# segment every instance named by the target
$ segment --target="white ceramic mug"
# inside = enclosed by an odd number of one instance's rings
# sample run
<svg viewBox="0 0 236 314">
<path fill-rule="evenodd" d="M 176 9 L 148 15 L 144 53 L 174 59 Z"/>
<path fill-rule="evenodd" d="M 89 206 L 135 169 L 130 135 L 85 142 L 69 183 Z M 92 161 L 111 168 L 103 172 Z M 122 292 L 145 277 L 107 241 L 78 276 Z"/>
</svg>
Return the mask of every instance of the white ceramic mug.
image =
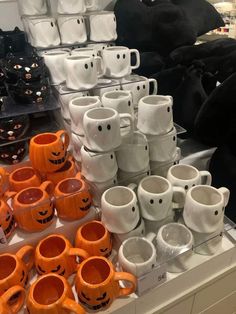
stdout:
<svg viewBox="0 0 236 314">
<path fill-rule="evenodd" d="M 173 98 L 170 96 L 165 96 L 153 95 L 144 97 L 140 100 L 138 105 L 139 109 L 138 114 L 138 121 L 137 126 L 140 131 L 145 134 L 156 135 L 165 134 L 169 132 L 173 127 L 173 114 L 172 110 L 173 102 Z"/>
<path fill-rule="evenodd" d="M 132 117 L 128 114 L 121 114 L 119 115 L 117 111 L 111 108 L 95 108 L 87 111 L 84 116 L 83 120 L 83 124 L 85 136 L 85 146 L 92 151 L 99 152 L 105 152 L 113 150 L 117 148 L 122 142 L 120 126 L 123 119 L 128 119 L 130 122 L 130 134 L 134 133 L 133 132 L 133 121 Z"/>
<path fill-rule="evenodd" d="M 95 96 L 88 96 L 86 97 L 77 97 L 72 99 L 69 103 L 69 110 L 71 122 L 71 129 L 73 133 L 80 135 L 84 135 L 83 120 L 85 113 L 89 110 L 93 108 L 96 108 L 101 107 L 101 103 L 99 98 Z"/>
<path fill-rule="evenodd" d="M 127 113 L 131 115 L 133 118 L 134 114 L 134 108 L 133 104 L 132 95 L 129 91 L 111 91 L 104 93 L 101 100 L 102 100 L 103 107 L 113 108 L 114 109 L 119 113 Z"/>
<path fill-rule="evenodd" d="M 173 207 L 173 202 L 177 203 L 179 207 L 183 207 L 185 199 L 186 194 L 184 189 L 179 187 L 172 187 L 171 183 L 166 179 L 162 177 L 153 175 L 142 179 L 138 187 L 138 196 L 142 217 L 149 220 L 158 221 L 162 220 L 168 217 L 172 211 Z"/>
<path fill-rule="evenodd" d="M 130 75 L 130 76 L 122 78 L 121 83 L 122 89 L 127 91 L 131 91 L 133 98 L 134 105 L 137 106 L 139 102 L 140 99 L 146 96 L 150 95 L 150 86 L 153 85 L 152 92 L 151 96 L 152 95 L 156 95 L 158 91 L 158 87 L 157 82 L 156 80 L 151 78 L 149 79 L 143 76 L 134 75 Z"/>
<path fill-rule="evenodd" d="M 145 238 L 137 237 L 133 237 L 124 241 L 121 245 L 118 254 L 118 258 L 119 264 L 123 270 L 133 274 L 138 278 L 152 271 L 152 269 L 156 266 L 157 258 L 157 254 L 156 249 L 152 242 Z"/>
<path fill-rule="evenodd" d="M 57 18 L 61 39 L 61 43 L 64 44 L 70 44 L 83 43 L 87 41 L 87 33 L 85 24 L 85 20 L 83 16 L 75 15 L 76 16 L 70 15 L 62 15 Z"/>
<path fill-rule="evenodd" d="M 104 182 L 109 180 L 116 176 L 118 168 L 116 160 L 116 157 L 114 152 L 104 153 L 95 153 L 90 151 L 83 146 L 82 145 L 81 152 L 81 158 L 82 164 L 81 173 L 85 176 L 87 180 L 94 182 Z"/>
<path fill-rule="evenodd" d="M 149 143 L 150 151 L 149 149 L 150 155 L 150 160 L 152 161 L 165 162 L 174 158 L 175 154 L 176 154 L 177 142 L 177 135 L 176 130 L 174 127 L 171 131 L 165 134 L 159 135 L 147 135 L 147 138 Z"/>
<path fill-rule="evenodd" d="M 191 265 L 192 249 L 194 242 L 193 236 L 190 230 L 183 225 L 178 223 L 171 223 L 161 227 L 158 232 L 156 239 L 157 246 L 158 250 L 158 262 L 167 262 L 167 271 L 175 273 L 186 271 Z"/>
<path fill-rule="evenodd" d="M 173 184 L 171 185 L 183 187 L 186 191 L 193 186 L 194 186 L 202 184 L 211 185 L 212 179 L 212 178 L 211 174 L 207 171 L 200 171 L 196 168 L 190 165 L 178 164 L 179 165 L 174 165 L 169 169 L 167 175 L 167 179 Z"/>
<path fill-rule="evenodd" d="M 115 46 L 113 47 L 108 47 L 102 50 L 101 54 L 103 59 L 105 70 L 105 74 L 107 77 L 116 78 L 121 78 L 127 75 L 131 74 L 131 73 L 133 69 L 137 69 L 140 65 L 140 55 L 137 49 L 130 49 L 126 47 L 122 46 Z M 131 54 L 135 54 L 136 58 L 136 63 L 135 65 L 131 65 Z"/>
<path fill-rule="evenodd" d="M 147 139 L 145 135 L 139 132 L 135 131 L 130 137 L 123 138 L 123 142 L 119 149 L 118 149 L 116 153 L 118 165 L 119 169 L 126 172 L 139 172 L 145 169 L 149 166 L 149 147 Z"/>
<path fill-rule="evenodd" d="M 126 240 L 132 237 L 143 237 L 145 234 L 145 224 L 143 219 L 141 217 L 137 225 L 134 229 L 127 233 L 120 234 L 116 234 L 114 233 L 113 235 L 118 245 L 125 241 Z"/>
<path fill-rule="evenodd" d="M 130 172 L 122 171 L 120 168 L 118 171 L 118 180 L 121 185 L 138 184 L 144 177 L 149 176 L 151 175 L 150 166 L 149 164 L 148 166 L 140 171 L 136 172 Z"/>
<path fill-rule="evenodd" d="M 51 17 L 43 17 L 39 18 L 35 18 L 29 19 L 27 21 L 27 25 L 31 44 L 35 47 L 40 47 L 44 48 L 45 47 L 56 46 L 60 45 L 60 37 L 57 25 L 55 19 Z"/>
<path fill-rule="evenodd" d="M 97 85 L 98 79 L 98 77 L 103 74 L 102 73 L 98 73 L 97 63 L 97 59 L 101 57 L 99 57 L 79 56 L 70 56 L 65 59 L 66 79 L 66 85 L 69 89 L 81 91 L 91 89 Z"/>
<path fill-rule="evenodd" d="M 74 14 L 85 13 L 87 8 L 87 6 L 92 8 L 92 5 L 87 4 L 87 1 L 85 0 L 58 0 L 57 12 L 60 14 Z"/>
<path fill-rule="evenodd" d="M 81 48 L 76 48 L 71 51 L 71 55 L 86 56 L 94 57 L 99 56 L 99 51 L 92 47 L 91 48 L 89 47 L 83 47 Z"/>
<path fill-rule="evenodd" d="M 87 6 L 87 10 L 90 11 L 100 11 L 104 9 L 105 2 L 100 0 L 85 0 Z"/>
<path fill-rule="evenodd" d="M 109 189 L 103 193 L 101 200 L 101 207 L 102 215 L 101 220 L 105 225 L 110 232 L 117 233 L 125 233 L 129 232 L 135 228 L 139 221 L 140 217 L 139 209 L 136 195 L 132 189 L 128 187 L 121 186 L 117 186 Z"/>
<path fill-rule="evenodd" d="M 114 46 L 114 43 L 108 43 L 102 42 L 104 43 L 90 43 L 86 45 L 86 47 L 96 49 L 101 56 L 101 52 L 106 48 L 109 47 Z"/>
<path fill-rule="evenodd" d="M 45 63 L 48 68 L 50 72 L 50 77 L 52 85 L 53 84 L 58 85 L 66 81 L 66 75 L 64 63 L 66 57 L 69 56 L 69 52 L 65 51 L 61 51 L 57 50 L 57 51 L 52 50 L 44 53 L 43 56 Z"/>
<path fill-rule="evenodd" d="M 47 1 L 45 0 L 18 0 L 17 3 L 18 1 L 19 10 L 21 15 L 43 15 L 47 13 Z"/>
<path fill-rule="evenodd" d="M 61 106 L 61 112 L 63 119 L 64 119 L 71 122 L 71 119 L 69 109 L 69 104 L 71 100 L 76 98 L 81 97 L 89 96 L 89 92 L 88 91 L 80 92 L 76 92 L 73 90 L 68 89 L 66 86 L 63 86 L 61 87 L 60 88 L 59 94 L 59 98 Z"/>
<path fill-rule="evenodd" d="M 95 96 L 98 96 L 102 98 L 103 95 L 108 92 L 115 91 L 120 91 L 121 89 L 120 83 L 119 80 L 109 79 L 99 79 L 97 86 L 92 90 L 92 94 Z"/>
<path fill-rule="evenodd" d="M 90 38 L 90 40 L 96 42 L 100 42 L 113 41 L 117 39 L 117 35 L 116 28 L 117 28 L 116 19 L 114 12 L 110 11 L 102 11 L 104 12 L 100 12 L 97 14 L 91 14 L 89 17 Z"/>
<path fill-rule="evenodd" d="M 191 188 L 187 192 L 185 204 L 183 213 L 183 217 L 186 225 L 192 230 L 201 233 L 213 233 L 221 227 L 223 222 L 224 216 L 224 210 L 228 203 L 229 199 L 230 193 L 228 189 L 223 187 L 218 189 L 211 186 L 203 185 L 199 185 Z"/>
<path fill-rule="evenodd" d="M 72 146 L 73 156 L 77 162 L 81 162 L 81 149 L 84 144 L 84 137 L 76 134 L 75 135 L 72 131 L 71 136 L 71 142 Z"/>
</svg>

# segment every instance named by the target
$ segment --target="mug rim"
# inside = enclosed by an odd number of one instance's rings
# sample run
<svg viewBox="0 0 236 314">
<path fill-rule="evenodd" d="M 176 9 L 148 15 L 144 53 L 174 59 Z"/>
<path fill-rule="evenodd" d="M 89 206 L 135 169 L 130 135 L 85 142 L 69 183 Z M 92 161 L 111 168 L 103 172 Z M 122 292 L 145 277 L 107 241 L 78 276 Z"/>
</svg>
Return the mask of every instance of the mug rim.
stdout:
<svg viewBox="0 0 236 314">
<path fill-rule="evenodd" d="M 161 141 L 176 134 L 176 139 L 177 137 L 177 131 L 175 127 L 175 125 L 169 132 L 162 134 L 158 135 L 154 135 L 146 134 L 147 140 L 148 138 L 149 143 L 152 143 L 156 141 L 156 140 Z"/>
<path fill-rule="evenodd" d="M 155 95 L 149 95 L 142 98 L 141 98 L 140 102 L 147 106 L 153 107 L 154 106 L 159 107 L 172 106 L 173 104 L 172 100 L 170 103 L 171 98 L 168 98 L 172 96 Z M 152 99 L 157 101 L 154 103 L 146 102 L 149 100 L 153 100 Z M 161 101 L 163 102 L 161 103 L 157 103 Z"/>
<path fill-rule="evenodd" d="M 140 182 L 138 188 L 139 190 L 139 188 L 147 194 L 152 195 L 156 195 L 154 196 L 160 195 L 158 196 L 163 195 L 164 195 L 171 191 L 172 190 L 172 186 L 169 180 L 161 176 L 155 175 L 149 175 L 151 176 L 144 177 Z M 160 193 L 156 193 L 150 192 L 145 189 L 144 190 L 143 183 L 146 181 L 154 179 L 153 180 L 159 179 L 157 180 L 161 181 L 162 180 L 164 182 L 168 185 L 167 191 L 166 189 L 165 191 Z"/>
<path fill-rule="evenodd" d="M 75 177 L 70 177 L 72 178 L 67 178 L 60 181 L 56 186 L 55 191 L 57 190 L 59 193 L 65 196 L 69 196 L 72 195 L 76 196 L 78 193 L 83 192 L 85 187 L 84 184 L 83 180 L 80 179 Z M 68 181 L 73 181 L 71 180 L 79 182 L 81 185 L 80 189 L 76 191 L 67 193 L 62 190 L 61 189 L 61 185 Z"/>
<path fill-rule="evenodd" d="M 39 147 L 44 146 L 49 146 L 57 141 L 60 138 L 55 134 L 57 133 L 53 133 L 47 132 L 46 133 L 42 133 L 35 136 L 31 139 L 33 142 L 33 144 L 39 146 Z M 45 137 L 47 136 L 54 137 L 54 140 L 49 143 L 45 143 L 41 144 L 36 141 L 41 137 Z"/>
<path fill-rule="evenodd" d="M 77 61 L 92 60 L 95 58 L 87 55 L 80 56 L 82 55 L 78 56 L 79 55 L 70 55 L 66 57 L 65 60 L 68 61 L 72 61 L 76 62 Z"/>
<path fill-rule="evenodd" d="M 106 47 L 101 51 L 108 51 L 106 50 L 111 51 L 129 51 L 130 49 L 128 47 L 124 46 L 108 46 L 110 47 Z"/>
<path fill-rule="evenodd" d="M 191 165 L 185 164 L 176 164 L 178 165 L 174 165 L 169 168 L 169 173 L 172 177 L 177 179 L 178 180 L 183 182 L 188 181 L 194 180 L 198 178 L 200 175 L 199 170 L 195 167 Z M 192 169 L 195 173 L 196 175 L 194 177 L 183 179 L 176 176 L 172 173 L 172 170 L 176 170 L 174 169 L 179 168 Z"/>
<path fill-rule="evenodd" d="M 49 50 L 51 51 L 45 52 L 43 54 L 43 58 L 45 58 L 45 56 L 49 56 L 64 55 L 68 55 L 68 56 L 70 55 L 69 52 L 61 50 L 62 51 L 56 50 L 58 51 Z"/>
<path fill-rule="evenodd" d="M 128 97 L 131 97 L 132 98 L 131 92 L 123 90 L 117 90 L 115 91 L 109 91 L 105 93 L 104 93 L 102 97 L 105 98 L 109 99 L 110 100 L 115 100 L 115 101 L 120 99 L 124 99 Z M 110 95 L 112 94 L 117 94 L 115 95 L 121 94 L 122 97 L 118 98 L 112 98 Z"/>
<path fill-rule="evenodd" d="M 96 97 L 98 96 L 79 96 L 77 97 L 72 99 L 69 104 L 71 106 L 85 108 L 88 106 L 98 104 L 96 103 L 100 103 L 100 100 Z M 78 104 L 80 103 L 74 103 L 76 102 L 82 100 L 85 102 L 87 101 L 85 100 L 90 101 L 94 103 L 89 103 L 84 105 Z"/>
<path fill-rule="evenodd" d="M 118 113 L 115 109 L 107 107 L 101 107 L 99 108 L 95 108 L 89 109 L 89 110 L 85 112 L 85 118 L 86 118 L 93 121 L 110 121 L 111 117 L 112 118 L 118 117 Z M 105 114 L 105 110 L 107 112 L 109 112 L 113 114 L 108 117 L 98 118 L 94 118 L 89 115 L 92 113 L 97 111 L 98 112 L 104 112 Z"/>
<path fill-rule="evenodd" d="M 0 277 L 0 283 L 5 281 L 7 278 L 12 277 L 13 277 L 15 273 L 15 269 L 16 271 L 18 264 L 19 266 L 19 262 L 18 258 L 19 259 L 16 255 L 8 253 L 3 253 L 5 254 L 1 254 L 0 257 L 0 258 L 5 257 L 6 257 L 14 259 L 15 264 L 15 268 L 14 269 L 8 276 L 3 278 L 2 280 Z"/>
<path fill-rule="evenodd" d="M 36 248 L 38 254 L 42 257 L 47 260 L 51 260 L 60 258 L 61 256 L 65 254 L 66 250 L 68 249 L 68 245 L 66 240 L 65 237 L 59 234 L 53 234 L 51 235 L 50 235 L 40 241 Z M 63 241 L 65 245 L 64 249 L 59 255 L 52 257 L 48 257 L 44 256 L 41 252 L 41 246 L 47 241 L 52 238 L 59 238 Z"/>
<path fill-rule="evenodd" d="M 195 186 L 190 188 L 188 192 L 187 191 L 187 195 L 190 199 L 193 202 L 198 206 L 210 208 L 213 208 L 219 205 L 220 205 L 220 203 L 224 201 L 224 197 L 222 193 L 216 188 L 212 186 L 208 185 L 197 185 Z M 214 204 L 205 204 L 202 202 L 197 201 L 194 197 L 193 199 L 192 193 L 195 189 L 196 191 L 198 189 L 209 190 L 213 191 L 220 196 L 220 201 Z"/>
<path fill-rule="evenodd" d="M 117 208 L 123 208 L 128 206 L 134 202 L 137 198 L 135 193 L 132 189 L 125 186 L 114 186 L 108 189 L 103 193 L 102 198 L 106 204 L 108 204 L 110 206 Z M 133 197 L 132 198 L 129 202 L 121 205 L 115 205 L 110 202 L 108 202 L 106 198 L 107 194 L 111 192 L 112 190 L 116 190 L 114 189 L 120 189 L 128 191 L 131 193 Z"/>
<path fill-rule="evenodd" d="M 21 183 L 29 180 L 35 177 L 36 175 L 35 169 L 32 167 L 29 166 L 27 167 L 28 166 L 24 167 L 18 168 L 11 173 L 9 179 L 9 181 L 13 181 L 15 183 Z M 31 176 L 26 178 L 22 180 L 18 180 L 15 176 L 16 175 L 20 172 L 25 170 L 29 170 L 30 171 L 32 175 Z"/>
<path fill-rule="evenodd" d="M 94 220 L 92 221 L 90 221 L 80 227 L 78 231 L 79 231 L 79 233 L 83 240 L 84 241 L 88 243 L 98 243 L 102 241 L 106 238 L 109 233 L 108 231 L 102 222 Z M 103 227 L 104 229 L 104 233 L 102 237 L 97 240 L 89 240 L 84 237 L 82 233 L 83 228 L 88 227 L 86 226 L 90 224 L 96 224 Z"/>
<path fill-rule="evenodd" d="M 38 187 L 31 187 L 21 190 L 16 196 L 16 200 L 18 204 L 20 204 L 21 208 L 23 206 L 25 207 L 43 205 L 44 203 L 44 201 L 50 200 L 49 195 L 47 199 L 45 199 L 44 198 L 46 194 L 47 194 L 45 190 L 43 190 L 40 186 Z M 31 203 L 22 203 L 19 199 L 22 194 L 30 190 L 35 190 L 40 191 L 41 195 L 40 198 L 35 201 Z"/>
</svg>

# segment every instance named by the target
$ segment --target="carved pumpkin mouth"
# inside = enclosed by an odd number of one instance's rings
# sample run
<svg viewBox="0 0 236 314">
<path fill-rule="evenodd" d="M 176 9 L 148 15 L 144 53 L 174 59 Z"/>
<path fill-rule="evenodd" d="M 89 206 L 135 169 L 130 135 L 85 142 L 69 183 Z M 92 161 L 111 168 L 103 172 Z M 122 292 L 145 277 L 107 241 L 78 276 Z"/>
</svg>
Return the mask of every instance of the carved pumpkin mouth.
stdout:
<svg viewBox="0 0 236 314">
<path fill-rule="evenodd" d="M 106 259 L 107 258 L 110 257 L 110 256 L 112 252 L 110 251 L 109 253 L 105 254 Z"/>
<path fill-rule="evenodd" d="M 93 310 L 97 311 L 95 310 L 100 310 L 100 309 L 105 307 L 109 304 L 110 300 L 110 298 L 106 301 L 105 301 L 98 305 L 94 306 L 92 306 L 83 301 L 79 296 L 79 301 L 84 305 L 90 309 Z"/>
<path fill-rule="evenodd" d="M 4 230 L 4 234 L 7 235 L 11 232 L 15 224 L 15 220 L 13 216 L 12 217 L 12 218 L 10 222 L 8 227 Z"/>
<path fill-rule="evenodd" d="M 48 217 L 44 219 L 40 220 L 37 220 L 37 222 L 39 222 L 41 224 L 45 224 L 49 222 L 53 219 L 54 215 L 54 209 L 52 213 L 49 217 Z"/>
<path fill-rule="evenodd" d="M 86 211 L 89 210 L 92 204 L 91 205 L 91 201 L 86 207 L 80 207 L 81 212 L 82 211 Z"/>
<path fill-rule="evenodd" d="M 56 164 L 61 164 L 65 162 L 65 157 L 63 157 L 63 158 L 55 160 L 53 160 L 49 159 L 49 161 L 53 164 L 58 165 Z"/>
<path fill-rule="evenodd" d="M 59 273 L 60 276 L 64 276 L 65 272 L 65 268 L 61 273 Z"/>
</svg>

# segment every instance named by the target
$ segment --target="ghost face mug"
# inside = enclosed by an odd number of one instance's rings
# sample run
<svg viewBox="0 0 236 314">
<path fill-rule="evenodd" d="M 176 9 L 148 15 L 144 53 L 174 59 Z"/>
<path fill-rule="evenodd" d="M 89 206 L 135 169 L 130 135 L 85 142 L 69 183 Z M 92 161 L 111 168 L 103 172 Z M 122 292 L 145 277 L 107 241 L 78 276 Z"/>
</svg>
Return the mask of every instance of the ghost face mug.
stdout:
<svg viewBox="0 0 236 314">
<path fill-rule="evenodd" d="M 115 46 L 113 47 L 108 47 L 103 50 L 102 51 L 102 56 L 104 64 L 105 70 L 105 74 L 107 77 L 116 78 L 121 78 L 127 75 L 131 74 L 131 73 L 133 69 L 137 69 L 140 65 L 140 55 L 137 49 L 130 49 L 126 47 L 122 46 Z M 131 55 L 135 53 L 136 59 L 136 63 L 135 65 L 131 65 Z"/>
<path fill-rule="evenodd" d="M 75 15 L 62 15 L 58 17 L 58 25 L 61 37 L 61 40 L 62 44 L 67 44 L 84 43 L 87 39 L 87 34 L 85 25 L 85 21 L 83 16 Z"/>
<path fill-rule="evenodd" d="M 133 105 L 132 96 L 130 92 L 128 91 L 111 91 L 104 94 L 103 93 L 102 99 L 102 103 L 104 107 L 107 107 L 115 109 L 118 113 L 127 113 L 131 115 L 132 116 L 134 116 L 134 109 Z"/>
<path fill-rule="evenodd" d="M 45 0 L 33 0 L 35 1 L 29 0 L 18 0 L 18 5 L 22 16 L 23 15 L 43 15 L 47 13 L 47 1 Z"/>
<path fill-rule="evenodd" d="M 72 14 L 85 13 L 88 5 L 89 8 L 93 6 L 86 3 L 88 2 L 85 0 L 58 0 L 57 12 L 60 14 Z"/>
</svg>

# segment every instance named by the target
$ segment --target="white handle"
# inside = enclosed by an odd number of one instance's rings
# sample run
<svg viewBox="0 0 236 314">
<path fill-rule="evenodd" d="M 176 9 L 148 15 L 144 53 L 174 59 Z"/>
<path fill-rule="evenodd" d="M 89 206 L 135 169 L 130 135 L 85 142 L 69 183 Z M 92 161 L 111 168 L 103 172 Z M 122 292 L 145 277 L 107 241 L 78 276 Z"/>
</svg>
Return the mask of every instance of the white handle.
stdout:
<svg viewBox="0 0 236 314">
<path fill-rule="evenodd" d="M 229 201 L 230 193 L 230 192 L 227 188 L 223 187 L 219 188 L 218 191 L 219 191 L 223 194 L 224 200 L 224 207 L 226 207 Z"/>
<path fill-rule="evenodd" d="M 120 119 L 120 120 L 124 119 L 128 119 L 130 122 L 130 128 L 129 133 L 124 136 L 130 135 L 131 136 L 132 136 L 134 131 L 134 121 L 131 115 L 127 113 L 121 113 L 120 115 L 119 113 Z"/>
<path fill-rule="evenodd" d="M 174 186 L 173 189 L 173 201 L 179 205 L 178 208 L 183 208 L 185 203 L 186 193 L 185 189 L 181 187 L 178 187 Z"/>
<path fill-rule="evenodd" d="M 202 184 L 209 185 L 211 185 L 212 181 L 212 177 L 210 173 L 211 172 L 205 171 L 200 171 L 201 180 Z M 204 177 L 205 179 L 203 182 Z"/>
<path fill-rule="evenodd" d="M 97 56 L 95 56 L 94 59 L 97 65 L 97 74 L 98 78 L 99 78 L 103 77 L 105 73 L 105 69 L 103 61 L 101 57 Z M 98 71 L 101 70 L 100 72 Z"/>
<path fill-rule="evenodd" d="M 153 91 L 151 95 L 157 95 L 158 89 L 158 84 L 156 80 L 154 79 L 149 79 L 149 84 L 151 85 L 152 82 L 153 84 Z"/>
<path fill-rule="evenodd" d="M 152 232 L 149 232 L 145 237 L 148 241 L 153 242 L 154 241 L 156 237 L 156 233 Z"/>
<path fill-rule="evenodd" d="M 136 56 L 136 63 L 133 67 L 131 64 L 131 69 L 135 69 L 139 68 L 140 64 L 140 54 L 138 50 L 136 49 L 130 49 L 130 56 L 133 52 Z"/>
<path fill-rule="evenodd" d="M 128 185 L 128 188 L 132 189 L 134 192 L 137 187 L 137 184 L 133 183 L 132 183 Z"/>
</svg>

